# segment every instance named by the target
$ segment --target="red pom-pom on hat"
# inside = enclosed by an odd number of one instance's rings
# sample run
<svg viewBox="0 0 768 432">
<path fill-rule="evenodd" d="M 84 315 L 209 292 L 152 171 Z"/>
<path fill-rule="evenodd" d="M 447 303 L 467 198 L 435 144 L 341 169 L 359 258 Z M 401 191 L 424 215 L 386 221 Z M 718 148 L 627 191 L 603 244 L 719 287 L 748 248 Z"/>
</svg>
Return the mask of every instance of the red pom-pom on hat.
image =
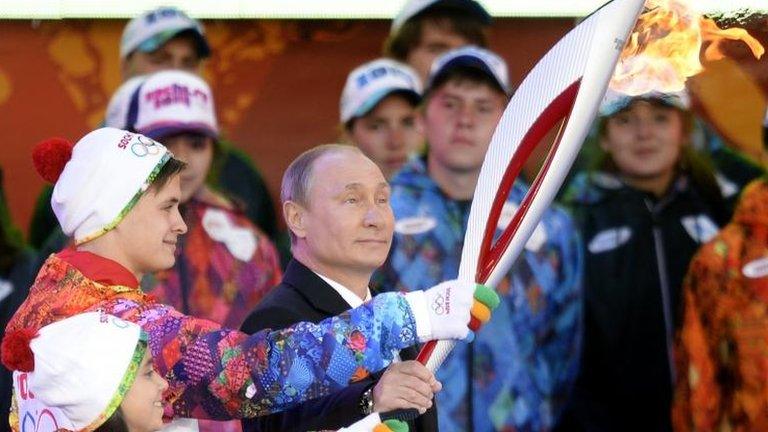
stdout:
<svg viewBox="0 0 768 432">
<path fill-rule="evenodd" d="M 42 141 L 34 147 L 32 155 L 33 163 L 38 174 L 45 180 L 53 184 L 57 181 L 63 170 L 67 162 L 71 159 L 73 144 L 67 140 L 62 138 L 51 138 Z"/>
<path fill-rule="evenodd" d="M 37 335 L 37 331 L 30 328 L 25 329 L 15 330 L 7 333 L 3 339 L 0 348 L 2 364 L 11 371 L 30 372 L 34 370 L 34 355 L 29 344 Z"/>
</svg>

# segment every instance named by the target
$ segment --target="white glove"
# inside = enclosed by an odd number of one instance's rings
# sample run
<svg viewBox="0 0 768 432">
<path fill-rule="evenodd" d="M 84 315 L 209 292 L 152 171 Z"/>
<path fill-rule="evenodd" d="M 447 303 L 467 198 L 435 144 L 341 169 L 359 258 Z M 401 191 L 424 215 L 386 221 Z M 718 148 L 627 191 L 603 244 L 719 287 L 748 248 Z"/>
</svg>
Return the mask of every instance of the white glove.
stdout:
<svg viewBox="0 0 768 432">
<path fill-rule="evenodd" d="M 473 304 L 473 297 L 476 286 L 475 282 L 458 280 L 449 280 L 441 283 L 427 290 L 410 292 L 405 297 L 409 304 L 416 320 L 417 335 L 420 342 L 438 339 L 465 339 L 469 333 L 468 324 L 470 320 L 470 311 Z"/>
</svg>

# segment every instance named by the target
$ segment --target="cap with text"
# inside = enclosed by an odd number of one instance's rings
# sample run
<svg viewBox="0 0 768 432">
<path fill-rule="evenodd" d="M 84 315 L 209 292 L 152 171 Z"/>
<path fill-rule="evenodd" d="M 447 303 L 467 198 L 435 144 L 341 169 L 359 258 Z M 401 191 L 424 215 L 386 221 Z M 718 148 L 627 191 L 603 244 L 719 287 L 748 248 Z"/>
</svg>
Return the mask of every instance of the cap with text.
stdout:
<svg viewBox="0 0 768 432">
<path fill-rule="evenodd" d="M 415 106 L 421 98 L 422 84 L 415 71 L 409 66 L 390 59 L 377 59 L 355 68 L 348 76 L 340 101 L 340 119 L 342 123 L 346 123 L 352 119 L 363 116 L 369 112 L 386 97 L 393 93 L 401 93 Z"/>
<path fill-rule="evenodd" d="M 183 33 L 188 33 L 193 37 L 198 55 L 203 59 L 210 55 L 210 47 L 206 39 L 202 25 L 197 20 L 190 18 L 185 12 L 173 7 L 160 7 L 146 12 L 131 20 L 126 26 L 121 37 L 120 52 L 120 58 L 124 59 L 135 51 L 148 52 L 153 52 L 171 39 Z"/>
</svg>

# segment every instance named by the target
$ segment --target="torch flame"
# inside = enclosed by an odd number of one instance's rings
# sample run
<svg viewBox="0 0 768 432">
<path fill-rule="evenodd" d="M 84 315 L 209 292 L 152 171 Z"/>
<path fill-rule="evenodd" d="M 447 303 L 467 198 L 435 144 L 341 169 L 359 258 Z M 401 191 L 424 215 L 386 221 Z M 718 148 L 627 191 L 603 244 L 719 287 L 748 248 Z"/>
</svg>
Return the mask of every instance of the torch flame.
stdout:
<svg viewBox="0 0 768 432">
<path fill-rule="evenodd" d="M 706 60 L 717 60 L 724 57 L 721 45 L 726 40 L 737 40 L 746 43 L 755 57 L 759 59 L 764 54 L 764 49 L 758 41 L 741 28 L 720 29 L 714 21 L 701 15 L 692 9 L 686 0 L 647 0 L 645 12 L 640 16 L 633 32 L 624 48 L 610 85 L 613 90 L 630 95 L 637 95 L 655 91 L 667 93 L 684 90 L 687 78 L 696 74 L 703 70 L 700 58 L 702 42 L 710 43 L 703 55 Z"/>
</svg>

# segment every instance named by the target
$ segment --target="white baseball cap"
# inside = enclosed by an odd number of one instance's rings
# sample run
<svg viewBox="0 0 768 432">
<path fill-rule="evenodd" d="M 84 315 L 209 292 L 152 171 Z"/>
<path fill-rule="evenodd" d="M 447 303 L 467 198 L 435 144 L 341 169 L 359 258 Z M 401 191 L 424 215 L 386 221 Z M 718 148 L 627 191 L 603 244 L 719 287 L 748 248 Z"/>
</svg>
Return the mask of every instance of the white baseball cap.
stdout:
<svg viewBox="0 0 768 432">
<path fill-rule="evenodd" d="M 205 37 L 203 27 L 198 21 L 191 18 L 182 11 L 174 7 L 160 7 L 146 12 L 130 21 L 126 26 L 122 35 L 120 49 L 120 58 L 123 59 L 136 50 L 144 52 L 151 52 L 156 50 L 169 40 L 183 32 L 188 32 L 195 37 L 198 55 L 202 58 L 208 57 L 210 53 L 210 47 Z"/>
<path fill-rule="evenodd" d="M 340 119 L 342 123 L 346 123 L 351 119 L 363 116 L 369 112 L 382 100 L 387 96 L 395 92 L 404 94 L 414 105 L 420 101 L 422 88 L 420 80 L 415 72 L 411 67 L 393 60 L 381 58 L 364 64 L 354 69 L 348 76 L 340 101 Z"/>
<path fill-rule="evenodd" d="M 17 349 L 12 356 L 30 356 L 25 361 L 32 370 L 14 370 L 14 394 L 18 405 L 20 430 L 56 431 L 61 430 L 94 430 L 111 417 L 132 385 L 147 349 L 146 336 L 138 325 L 100 312 L 89 312 L 69 317 L 41 328 L 35 336 L 33 330 L 23 337 L 23 350 L 11 342 Z M 10 332 L 3 341 L 20 336 L 18 332 Z M 20 359 L 13 359 L 16 364 Z"/>
<path fill-rule="evenodd" d="M 184 132 L 195 132 L 218 139 L 219 131 L 212 92 L 207 83 L 197 75 L 185 71 L 175 70 L 167 70 L 151 74 L 133 90 L 128 106 L 126 121 L 126 128 L 136 131 L 148 137 L 158 140 L 173 134 Z"/>
<path fill-rule="evenodd" d="M 402 26 L 406 22 L 415 16 L 432 8 L 437 8 L 456 9 L 465 12 L 478 18 L 482 23 L 488 25 L 491 21 L 491 17 L 481 4 L 473 0 L 409 0 L 403 7 L 392 22 L 391 29 L 391 33 L 397 32 Z"/>
<path fill-rule="evenodd" d="M 608 88 L 599 108 L 599 116 L 604 117 L 609 117 L 629 107 L 633 102 L 638 100 L 657 101 L 665 105 L 685 111 L 690 110 L 690 97 L 685 89 L 678 91 L 670 92 L 652 91 L 636 95 L 629 95 L 625 93 Z"/>
<path fill-rule="evenodd" d="M 511 88 L 508 76 L 508 70 L 506 62 L 500 57 L 494 53 L 486 49 L 471 45 L 458 48 L 447 52 L 436 58 L 431 67 L 425 91 L 429 91 L 436 79 L 453 68 L 458 67 L 468 67 L 475 68 L 487 74 L 492 77 L 506 94 L 510 96 Z"/>
</svg>

